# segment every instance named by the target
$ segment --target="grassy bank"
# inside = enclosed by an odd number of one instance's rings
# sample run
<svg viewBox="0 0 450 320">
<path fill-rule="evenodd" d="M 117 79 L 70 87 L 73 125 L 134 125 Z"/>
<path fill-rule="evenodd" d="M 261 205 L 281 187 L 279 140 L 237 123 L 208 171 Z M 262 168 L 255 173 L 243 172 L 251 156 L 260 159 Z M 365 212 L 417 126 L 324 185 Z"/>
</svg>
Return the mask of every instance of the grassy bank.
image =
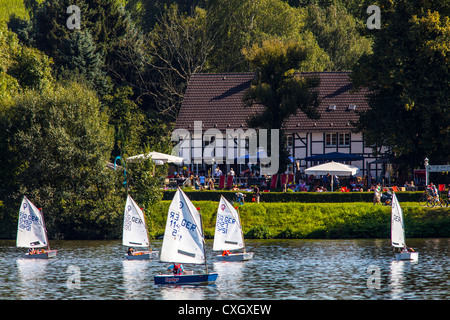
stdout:
<svg viewBox="0 0 450 320">
<path fill-rule="evenodd" d="M 390 207 L 378 205 L 374 206 L 370 203 L 250 203 L 239 207 L 245 237 L 261 239 L 268 238 L 304 238 L 319 239 L 354 238 L 390 238 Z M 412 202 L 402 203 L 406 232 L 406 237 L 450 237 L 450 208 L 423 208 Z M 170 201 L 163 201 L 152 210 L 148 220 L 153 238 L 163 235 L 166 217 Z M 206 237 L 212 238 L 214 234 L 215 219 L 218 202 L 208 201 L 194 201 L 194 205 L 201 208 Z"/>
</svg>

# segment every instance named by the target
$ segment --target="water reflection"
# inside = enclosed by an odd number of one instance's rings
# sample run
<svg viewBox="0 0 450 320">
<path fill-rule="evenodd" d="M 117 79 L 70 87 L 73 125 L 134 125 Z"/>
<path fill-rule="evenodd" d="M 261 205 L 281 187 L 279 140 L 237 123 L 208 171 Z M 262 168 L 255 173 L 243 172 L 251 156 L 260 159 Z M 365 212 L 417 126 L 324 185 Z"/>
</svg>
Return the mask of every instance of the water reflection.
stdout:
<svg viewBox="0 0 450 320">
<path fill-rule="evenodd" d="M 393 299 L 400 299 L 402 298 L 403 290 L 403 276 L 405 264 L 406 263 L 408 263 L 404 261 L 393 260 L 390 265 L 390 286 L 391 290 L 390 291 L 392 300 Z"/>
<path fill-rule="evenodd" d="M 255 252 L 255 258 L 246 262 L 217 262 L 213 260 L 212 241 L 207 241 L 208 269 L 219 274 L 215 285 L 201 286 L 186 285 L 180 286 L 155 286 L 153 276 L 166 270 L 167 265 L 154 260 L 140 261 L 125 260 L 120 241 L 58 241 L 55 245 L 59 250 L 57 259 L 47 260 L 23 259 L 23 250 L 15 248 L 14 241 L 0 240 L 0 299 L 201 299 L 375 299 L 450 299 L 450 239 L 409 239 L 409 244 L 420 252 L 419 262 L 395 261 L 388 239 L 362 240 L 247 240 L 247 250 Z M 372 265 L 379 266 L 381 274 L 381 289 L 367 288 L 368 273 L 367 268 Z M 70 274 L 66 272 L 70 266 L 78 266 L 81 274 L 81 289 L 69 289 L 66 284 Z M 198 273 L 204 271 L 204 266 L 188 266 Z M 156 240 L 154 246 L 159 249 L 162 241 Z"/>
<path fill-rule="evenodd" d="M 214 271 L 218 273 L 217 286 L 218 293 L 222 299 L 236 299 L 240 298 L 239 293 L 242 289 L 241 284 L 245 283 L 243 276 L 243 271 L 247 262 L 217 262 L 217 261 L 213 263 Z"/>
<path fill-rule="evenodd" d="M 46 279 L 46 268 L 50 261 L 46 259 L 34 259 L 18 258 L 16 264 L 17 262 L 18 274 L 18 281 L 17 292 L 19 298 L 26 299 L 45 299 L 44 291 L 45 292 L 45 287 L 48 285 Z"/>
<path fill-rule="evenodd" d="M 147 274 L 148 272 L 149 262 L 144 260 L 128 260 L 126 259 L 122 261 L 123 267 L 123 278 L 125 290 L 125 299 L 144 299 L 146 295 L 145 290 L 149 280 Z"/>
</svg>

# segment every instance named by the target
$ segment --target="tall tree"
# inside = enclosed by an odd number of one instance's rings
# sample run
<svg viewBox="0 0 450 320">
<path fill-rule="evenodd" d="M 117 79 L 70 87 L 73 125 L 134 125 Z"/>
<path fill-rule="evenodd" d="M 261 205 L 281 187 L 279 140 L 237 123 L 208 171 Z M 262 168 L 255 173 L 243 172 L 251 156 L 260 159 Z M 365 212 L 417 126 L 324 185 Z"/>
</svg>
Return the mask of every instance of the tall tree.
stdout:
<svg viewBox="0 0 450 320">
<path fill-rule="evenodd" d="M 260 44 L 264 40 L 274 37 L 287 40 L 299 41 L 309 49 L 307 58 L 302 63 L 301 69 L 309 71 L 320 71 L 330 66 L 330 61 L 328 56 L 319 46 L 312 33 L 304 27 L 305 15 L 302 10 L 289 6 L 286 2 L 279 0 L 210 0 L 207 4 L 209 38 L 214 40 L 214 49 L 209 60 L 210 68 L 217 72 L 235 72 L 248 71 L 250 67 L 242 52 L 243 48 L 250 47 L 254 44 Z"/>
<path fill-rule="evenodd" d="M 319 45 L 329 56 L 332 63 L 327 69 L 335 71 L 350 70 L 359 57 L 364 53 L 370 54 L 372 43 L 370 38 L 362 36 L 358 31 L 363 22 L 355 18 L 343 8 L 331 5 L 323 9 L 317 5 L 309 5 L 306 9 L 307 15 L 306 22 L 306 26 L 314 35 Z"/>
<path fill-rule="evenodd" d="M 153 74 L 149 82 L 149 89 L 147 93 L 153 97 L 156 104 L 157 111 L 171 121 L 175 120 L 178 114 L 187 84 L 192 74 L 200 72 L 205 68 L 210 52 L 213 48 L 213 44 L 208 37 L 206 27 L 206 13 L 203 9 L 197 8 L 192 16 L 187 15 L 179 12 L 177 6 L 171 6 L 160 19 L 152 32 L 150 33 L 147 45 L 147 49 L 149 57 L 147 63 L 151 67 Z"/>
<path fill-rule="evenodd" d="M 89 31 L 85 30 L 86 31 L 74 31 L 73 33 L 69 34 L 67 38 L 63 40 L 61 49 L 58 50 L 60 57 L 60 66 L 62 74 L 66 73 L 66 75 L 69 79 L 72 75 L 67 75 L 67 73 L 75 73 L 85 78 L 85 80 L 92 84 L 95 89 L 102 96 L 106 95 L 111 89 L 111 80 L 103 69 L 104 63 L 102 55 L 96 51 L 96 46 Z"/>
<path fill-rule="evenodd" d="M 53 90 L 38 91 L 28 90 L 16 97 L 14 104 L 2 113 L 0 119 L 2 125 L 0 136 L 4 143 L 2 151 L 9 156 L 1 163 L 11 171 L 12 180 L 4 180 L 5 176 L 1 175 L 0 179 L 10 205 L 19 203 L 21 197 L 25 194 L 41 206 L 47 209 L 46 220 L 50 235 L 59 237 L 72 236 L 80 229 L 91 230 L 91 236 L 98 237 L 111 232 L 101 228 L 102 224 L 109 227 L 117 221 L 117 208 L 111 209 L 118 204 L 117 194 L 113 192 L 115 188 L 115 176 L 106 167 L 112 146 L 112 131 L 108 124 L 107 114 L 103 112 L 95 92 L 75 83 L 70 83 L 64 87 L 58 86 Z"/>
<path fill-rule="evenodd" d="M 244 50 L 244 54 L 253 68 L 259 72 L 257 78 L 245 94 L 243 99 L 246 106 L 251 106 L 255 104 L 260 104 L 265 108 L 262 112 L 249 119 L 248 126 L 254 128 L 277 129 L 281 131 L 280 140 L 274 143 L 278 143 L 280 149 L 279 172 L 284 172 L 288 163 L 288 157 L 283 130 L 283 125 L 288 118 L 298 112 L 303 112 L 310 118 L 318 119 L 320 115 L 316 110 L 319 104 L 318 93 L 314 90 L 319 84 L 319 80 L 314 77 L 305 77 L 297 72 L 307 55 L 307 51 L 297 41 L 284 42 L 278 39 L 264 40 L 261 46 L 255 45 Z"/>
<path fill-rule="evenodd" d="M 356 87 L 365 86 L 370 89 L 369 101 L 370 109 L 362 114 L 356 128 L 364 134 L 367 142 L 377 149 L 381 146 L 388 146 L 392 152 L 402 163 L 412 166 L 421 166 L 425 157 L 430 158 L 432 163 L 448 163 L 450 156 L 450 113 L 448 112 L 450 104 L 450 18 L 450 1 L 413 1 L 399 0 L 391 1 L 383 0 L 377 2 L 382 11 L 381 30 L 373 30 L 374 44 L 372 55 L 364 54 L 359 60 L 353 71 L 352 79 Z"/>
</svg>

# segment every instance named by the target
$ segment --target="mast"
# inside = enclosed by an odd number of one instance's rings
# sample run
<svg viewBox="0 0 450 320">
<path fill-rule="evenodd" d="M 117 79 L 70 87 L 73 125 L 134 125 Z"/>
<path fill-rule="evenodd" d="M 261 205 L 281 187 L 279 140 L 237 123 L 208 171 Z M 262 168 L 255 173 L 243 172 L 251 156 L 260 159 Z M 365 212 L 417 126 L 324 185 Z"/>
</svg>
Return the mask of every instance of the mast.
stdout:
<svg viewBox="0 0 450 320">
<path fill-rule="evenodd" d="M 243 244 L 243 253 L 246 253 L 246 250 L 244 238 L 242 225 L 241 221 L 240 214 L 237 208 L 239 207 L 235 207 L 236 211 L 238 215 L 239 221 L 239 225 L 241 233 L 242 240 Z"/>
<path fill-rule="evenodd" d="M 50 251 L 50 249 L 48 237 L 46 228 L 44 219 L 43 212 L 42 208 L 39 208 L 40 213 L 42 221 L 42 223 L 45 233 L 45 237 L 47 244 L 47 250 Z"/>
<path fill-rule="evenodd" d="M 144 224 L 146 229 L 147 239 L 149 245 L 150 253 L 152 252 L 152 249 L 149 238 L 147 226 L 145 216 L 144 210 L 145 209 L 141 208 L 143 214 Z"/>
<path fill-rule="evenodd" d="M 206 256 L 205 241 L 203 227 L 202 219 L 201 210 L 202 209 L 198 208 L 197 209 L 199 213 L 200 219 L 200 224 L 202 235 L 203 248 L 204 258 L 205 264 L 206 274 L 208 274 L 208 269 Z"/>
</svg>

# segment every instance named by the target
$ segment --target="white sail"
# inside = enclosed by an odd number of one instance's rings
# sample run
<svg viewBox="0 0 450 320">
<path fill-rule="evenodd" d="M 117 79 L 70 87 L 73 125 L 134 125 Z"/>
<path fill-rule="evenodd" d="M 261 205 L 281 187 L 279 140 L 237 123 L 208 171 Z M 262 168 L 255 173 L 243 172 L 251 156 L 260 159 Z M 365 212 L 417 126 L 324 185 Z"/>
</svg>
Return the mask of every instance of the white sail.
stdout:
<svg viewBox="0 0 450 320">
<path fill-rule="evenodd" d="M 147 229 L 143 212 L 132 198 L 128 194 L 125 208 L 123 226 L 123 231 L 122 244 L 126 246 L 141 247 L 149 247 L 149 243 Z"/>
<path fill-rule="evenodd" d="M 239 214 L 235 208 L 222 196 L 218 207 L 217 214 L 213 247 L 213 251 L 231 250 L 235 250 L 244 248 L 244 242 Z"/>
<path fill-rule="evenodd" d="M 46 231 L 42 215 L 39 209 L 34 206 L 24 195 L 19 212 L 19 217 L 17 233 L 16 246 L 21 247 L 31 248 L 32 247 L 36 248 L 47 247 L 48 243 Z"/>
<path fill-rule="evenodd" d="M 170 205 L 168 212 L 166 225 L 160 257 L 160 261 L 164 262 L 187 263 L 200 264 L 205 263 L 204 248 L 204 241 L 200 215 L 195 207 L 182 190 L 178 188 Z"/>
<path fill-rule="evenodd" d="M 392 199 L 391 218 L 391 243 L 393 247 L 405 247 L 405 240 L 403 220 L 403 215 L 402 210 L 394 192 Z"/>
</svg>

